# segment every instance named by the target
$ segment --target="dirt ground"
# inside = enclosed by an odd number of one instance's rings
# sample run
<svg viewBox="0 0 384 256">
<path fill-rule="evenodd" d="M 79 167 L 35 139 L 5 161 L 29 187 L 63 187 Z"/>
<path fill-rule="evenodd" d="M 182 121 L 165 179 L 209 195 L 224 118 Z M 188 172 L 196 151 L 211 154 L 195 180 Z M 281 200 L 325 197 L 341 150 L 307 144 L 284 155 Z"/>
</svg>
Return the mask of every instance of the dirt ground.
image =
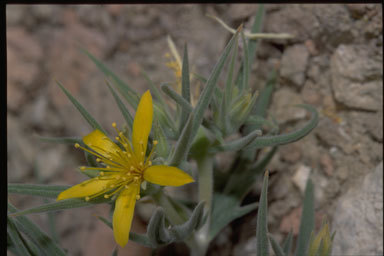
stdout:
<svg viewBox="0 0 384 256">
<path fill-rule="evenodd" d="M 262 40 L 252 71 L 251 84 L 255 89 L 262 88 L 269 70 L 278 63 L 280 76 L 269 114 L 275 117 L 284 133 L 299 127 L 304 123 L 305 114 L 290 106 L 296 103 L 308 103 L 316 106 L 320 114 L 319 126 L 309 135 L 298 142 L 280 148 L 268 167 L 272 174 L 269 189 L 269 230 L 280 242 L 292 227 L 297 235 L 304 184 L 309 176 L 314 180 L 316 197 L 316 219 L 319 225 L 324 215 L 331 221 L 332 230 L 337 230 L 333 251 L 335 255 L 383 255 L 383 166 L 383 85 L 382 6 L 378 4 L 337 4 L 327 5 L 287 4 L 266 5 L 264 32 L 291 33 L 296 36 L 292 40 Z M 8 181 L 21 183 L 75 184 L 84 179 L 75 169 L 84 162 L 83 154 L 71 146 L 43 143 L 34 136 L 83 136 L 92 130 L 54 82 L 58 80 L 70 91 L 107 130 L 112 132 L 111 122 L 122 123 L 122 118 L 105 83 L 105 77 L 84 54 L 79 51 L 79 47 L 85 48 L 105 63 L 125 81 L 142 93 L 149 87 L 140 70 L 144 70 L 157 85 L 174 80 L 173 73 L 166 65 L 167 35 L 171 36 L 180 52 L 188 44 L 190 66 L 198 73 L 208 76 L 230 36 L 228 32 L 205 14 L 212 14 L 219 17 L 234 28 L 242 23 L 249 29 L 258 4 L 179 5 L 8 5 L 6 9 L 7 29 L 7 91 Z M 89 208 L 63 211 L 55 214 L 57 231 L 61 245 L 69 251 L 68 255 L 111 255 L 115 246 L 112 231 L 93 216 L 97 215 L 108 216 L 108 210 L 105 205 Z M 209 255 L 254 255 L 256 216 L 254 212 L 224 228 L 211 247 Z M 133 226 L 134 231 L 144 233 L 152 208 L 139 207 Z M 9 200 L 22 210 L 42 203 L 42 199 L 23 196 L 9 195 Z M 118 255 L 150 255 L 150 250 L 130 242 Z M 30 217 L 48 231 L 46 214 L 38 214 Z M 178 255 L 187 255 L 182 245 L 172 245 L 168 251 Z M 255 184 L 253 194 L 257 199 L 260 184 Z"/>
</svg>

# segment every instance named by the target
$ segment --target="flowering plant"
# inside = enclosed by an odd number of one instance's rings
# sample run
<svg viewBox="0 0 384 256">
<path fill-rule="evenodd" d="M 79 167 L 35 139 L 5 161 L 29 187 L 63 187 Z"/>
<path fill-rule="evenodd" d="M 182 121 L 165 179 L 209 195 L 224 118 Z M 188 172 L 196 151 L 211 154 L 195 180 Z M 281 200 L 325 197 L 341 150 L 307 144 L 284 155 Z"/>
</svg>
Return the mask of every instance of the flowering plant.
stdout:
<svg viewBox="0 0 384 256">
<path fill-rule="evenodd" d="M 82 50 L 112 82 L 107 84 L 125 120 L 125 124 L 121 130 L 113 123 L 117 136 L 113 141 L 98 123 L 74 97 L 58 82 L 59 86 L 89 124 L 93 131 L 82 138 L 42 138 L 46 141 L 75 144 L 76 148 L 84 150 L 88 164 L 79 168 L 90 179 L 72 187 L 66 186 L 19 184 L 8 184 L 8 192 L 33 195 L 57 199 L 58 201 L 20 211 L 8 202 L 8 233 L 10 240 L 9 248 L 21 255 L 65 255 L 65 251 L 51 238 L 43 232 L 24 215 L 28 214 L 54 211 L 105 203 L 110 204 L 113 210 L 112 221 L 102 217 L 98 218 L 112 228 L 117 245 L 124 247 L 129 240 L 154 249 L 178 241 L 185 242 L 193 255 L 206 255 L 209 245 L 221 230 L 234 220 L 258 209 L 257 232 L 257 255 L 268 255 L 270 242 L 276 255 L 289 255 L 293 236 L 289 235 L 284 245 L 280 246 L 268 232 L 267 223 L 267 197 L 268 175 L 266 166 L 280 145 L 294 142 L 304 137 L 317 126 L 318 112 L 310 105 L 298 105 L 311 113 L 311 119 L 299 130 L 284 134 L 278 134 L 277 125 L 265 115 L 277 77 L 277 70 L 272 70 L 264 88 L 256 93 L 249 83 L 249 75 L 259 38 L 287 38 L 291 35 L 260 34 L 263 12 L 262 6 L 256 15 L 251 32 L 244 32 L 241 26 L 235 31 L 216 18 L 225 28 L 234 33 L 208 78 L 190 72 L 187 46 L 182 61 L 171 39 L 168 39 L 172 54 L 177 60 L 167 63 L 175 72 L 177 85 L 163 84 L 160 90 L 145 73 L 150 89 L 140 96 L 88 51 Z M 310 236 L 314 228 L 313 187 L 308 180 L 303 210 L 303 214 L 296 255 L 303 255 L 310 250 L 311 256 L 321 252 L 329 256 L 331 240 L 326 223 L 316 237 Z M 146 234 L 140 234 L 130 231 L 135 205 L 141 197 L 149 197 L 159 206 L 149 221 Z M 181 186 L 190 183 L 196 192 L 197 200 L 177 201 L 165 192 L 161 186 Z M 254 183 L 265 171 L 264 181 L 260 201 L 242 205 L 243 200 Z M 218 154 L 227 151 L 235 152 L 232 164 L 222 171 L 216 163 Z M 239 71 L 234 74 L 239 36 L 243 44 L 243 59 Z M 218 86 L 219 77 L 228 61 L 227 78 L 223 87 Z M 190 81 L 197 81 L 204 84 L 201 92 L 195 89 Z M 136 111 L 133 119 L 121 97 Z M 20 233 L 30 234 L 31 239 L 26 241 Z M 196 161 L 197 167 L 192 166 L 191 161 Z M 234 134 L 240 138 L 232 139 Z"/>
</svg>

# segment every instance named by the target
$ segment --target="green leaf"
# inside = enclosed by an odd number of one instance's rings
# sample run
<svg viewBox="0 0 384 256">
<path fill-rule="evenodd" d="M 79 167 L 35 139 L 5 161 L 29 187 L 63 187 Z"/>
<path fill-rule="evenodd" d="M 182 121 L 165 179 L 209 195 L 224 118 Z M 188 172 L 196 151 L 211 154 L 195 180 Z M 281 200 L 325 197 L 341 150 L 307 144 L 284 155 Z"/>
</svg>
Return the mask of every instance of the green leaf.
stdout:
<svg viewBox="0 0 384 256">
<path fill-rule="evenodd" d="M 203 224 L 204 202 L 205 201 L 202 201 L 196 206 L 191 215 L 189 219 L 184 223 L 180 225 L 176 225 L 170 228 L 169 231 L 171 234 L 171 236 L 175 238 L 175 241 L 183 241 L 189 237 L 193 231 L 194 230 L 198 228 Z"/>
<path fill-rule="evenodd" d="M 141 72 L 144 76 L 148 82 L 151 91 L 154 95 L 154 96 L 158 101 L 159 102 L 155 101 L 154 104 L 156 113 L 160 112 L 164 116 L 164 120 L 163 121 L 160 117 L 159 119 L 162 123 L 168 125 L 171 129 L 176 130 L 173 126 L 174 121 L 173 121 L 171 113 L 167 104 L 159 89 L 158 88 L 152 81 L 146 73 L 142 70 Z M 156 110 L 157 108 L 158 110 L 157 112 Z"/>
<path fill-rule="evenodd" d="M 264 136 L 256 138 L 253 143 L 252 143 L 245 148 L 245 150 L 262 148 L 272 146 L 282 145 L 294 142 L 302 138 L 311 132 L 316 126 L 318 122 L 318 113 L 316 109 L 310 105 L 306 105 L 302 104 L 297 106 L 305 109 L 310 112 L 311 112 L 312 116 L 310 120 L 300 129 L 286 134 L 270 136 Z"/>
<path fill-rule="evenodd" d="M 84 145 L 82 139 L 83 138 L 77 137 L 51 137 L 35 136 L 39 139 L 45 142 L 55 143 L 66 144 L 73 144 L 77 143 L 81 145 Z"/>
<path fill-rule="evenodd" d="M 193 140 L 202 122 L 204 117 L 204 113 L 210 103 L 217 82 L 220 74 L 222 70 L 228 56 L 234 44 L 237 39 L 238 34 L 241 29 L 241 26 L 236 33 L 231 39 L 227 45 L 221 56 L 219 60 L 215 66 L 205 86 L 200 96 L 196 106 L 194 110 L 194 116 L 195 116 L 191 133 L 191 140 Z"/>
<path fill-rule="evenodd" d="M 20 229 L 32 240 L 39 246 L 39 249 L 46 253 L 44 255 L 55 255 L 59 256 L 62 255 L 66 255 L 57 243 L 44 232 L 35 224 L 26 217 L 24 216 L 20 216 L 15 218 L 16 222 L 15 222 L 17 226 L 20 226 Z M 12 204 L 8 203 L 8 208 L 9 212 L 14 213 L 18 211 Z"/>
<path fill-rule="evenodd" d="M 216 237 L 219 232 L 232 221 L 245 215 L 257 208 L 258 203 L 254 203 L 250 204 L 240 207 L 241 201 L 234 197 L 229 195 L 214 193 L 213 204 L 211 216 L 211 221 L 209 237 L 209 241 Z"/>
<path fill-rule="evenodd" d="M 293 234 L 292 229 L 288 234 L 286 238 L 283 243 L 283 250 L 286 255 L 289 255 L 292 247 L 293 241 Z"/>
<path fill-rule="evenodd" d="M 307 255 L 307 251 L 309 243 L 310 236 L 314 228 L 314 219 L 315 215 L 314 204 L 314 188 L 311 180 L 308 179 L 305 192 L 301 219 L 299 233 L 297 241 L 297 245 L 296 249 L 295 256 L 303 256 Z"/>
<path fill-rule="evenodd" d="M 160 125 L 158 121 L 156 121 L 154 125 L 154 137 L 158 142 L 157 146 L 156 147 L 156 155 L 161 157 L 165 159 L 166 158 L 168 157 L 170 150 L 170 146 L 166 137 L 165 136 L 164 132 Z"/>
<path fill-rule="evenodd" d="M 68 98 L 78 110 L 84 118 L 93 129 L 98 129 L 104 133 L 106 133 L 93 117 L 89 114 L 86 110 L 70 93 L 57 81 L 58 86 L 59 86 L 64 93 L 65 93 Z"/>
<path fill-rule="evenodd" d="M 181 79 L 182 85 L 182 89 L 181 93 L 183 98 L 186 102 L 190 104 L 191 101 L 190 96 L 190 79 L 188 55 L 187 45 L 185 45 L 184 50 L 184 54 L 182 66 L 182 75 Z M 187 121 L 188 116 L 191 110 L 185 108 L 185 106 L 182 106 L 181 111 L 181 115 L 179 127 L 179 134 L 181 134 L 182 130 L 184 127 Z"/>
<path fill-rule="evenodd" d="M 221 151 L 236 151 L 240 150 L 246 146 L 254 141 L 257 137 L 262 135 L 262 134 L 261 130 L 256 130 L 246 136 L 236 140 L 231 141 L 221 145 L 214 147 L 210 149 L 211 153 L 215 153 Z"/>
<path fill-rule="evenodd" d="M 193 109 L 191 105 L 180 95 L 172 89 L 172 88 L 165 84 L 164 83 L 161 87 L 162 91 L 168 95 L 171 98 L 178 104 L 180 105 L 182 109 L 183 109 L 189 114 Z"/>
<path fill-rule="evenodd" d="M 108 81 L 106 81 L 107 83 L 107 85 L 113 96 L 116 102 L 118 107 L 122 114 L 129 128 L 132 129 L 133 121 L 133 119 L 131 115 L 128 110 L 119 97 L 115 92 L 110 85 Z"/>
<path fill-rule="evenodd" d="M 26 243 L 17 229 L 15 224 L 13 220 L 8 217 L 7 218 L 7 233 L 19 254 L 20 255 L 27 256 L 32 255 L 27 247 Z"/>
<path fill-rule="evenodd" d="M 253 25 L 251 29 L 251 33 L 260 33 L 262 30 L 262 26 L 264 15 L 264 5 L 260 4 L 255 16 L 255 19 Z M 255 59 L 257 48 L 260 42 L 260 39 L 256 40 L 254 40 L 248 39 L 248 64 L 249 70 L 250 70 L 253 64 L 254 59 Z M 243 72 L 244 66 L 242 65 L 239 70 L 237 77 L 236 84 L 241 84 L 243 79 Z"/>
<path fill-rule="evenodd" d="M 277 81 L 277 70 L 273 69 L 268 76 L 265 87 L 261 90 L 260 94 L 256 101 L 255 105 L 252 112 L 254 115 L 259 116 L 264 118 L 266 115 L 267 111 L 272 95 L 275 86 Z"/>
<path fill-rule="evenodd" d="M 272 246 L 272 248 L 276 256 L 286 256 L 286 255 L 283 250 L 278 243 L 273 237 L 271 234 L 268 234 L 268 236 Z"/>
<path fill-rule="evenodd" d="M 38 196 L 50 198 L 57 198 L 58 195 L 63 191 L 69 188 L 70 186 L 48 185 L 26 184 L 8 183 L 8 193 L 22 194 L 25 195 Z"/>
<path fill-rule="evenodd" d="M 249 59 L 249 54 L 248 45 L 243 32 L 242 30 L 241 35 L 243 43 L 244 54 L 243 65 L 244 68 L 242 74 L 243 75 L 242 82 L 239 84 L 240 88 L 240 93 L 249 88 L 249 72 L 250 68 L 249 63 L 248 57 Z"/>
<path fill-rule="evenodd" d="M 62 200 L 55 202 L 24 210 L 11 214 L 14 216 L 20 216 L 28 214 L 37 213 L 56 211 L 60 210 L 76 208 L 92 206 L 92 205 L 97 204 L 103 203 L 110 202 L 110 199 L 106 199 L 102 197 L 97 198 L 93 199 L 92 200 L 88 202 L 81 198 L 75 198 Z"/>
<path fill-rule="evenodd" d="M 129 104 L 135 109 L 137 109 L 137 106 L 139 102 L 139 97 L 136 92 L 132 89 L 131 89 L 129 85 L 124 82 L 114 73 L 108 68 L 100 61 L 85 49 L 80 49 L 83 53 L 87 55 L 102 72 L 109 78 L 113 80 L 116 88 Z"/>
<path fill-rule="evenodd" d="M 224 192 L 232 195 L 237 198 L 242 199 L 251 188 L 258 176 L 264 172 L 266 167 L 276 152 L 278 147 L 274 147 L 260 160 L 253 165 L 247 168 L 247 161 L 245 160 L 240 161 L 236 167 L 235 171 L 233 171 L 225 187 Z M 238 186 L 239 183 L 242 186 Z"/>
<path fill-rule="evenodd" d="M 267 237 L 268 232 L 267 219 L 268 214 L 267 212 L 268 204 L 267 206 L 268 200 L 267 202 L 268 184 L 268 175 L 269 175 L 268 171 L 266 171 L 264 177 L 263 185 L 259 203 L 258 213 L 257 216 L 256 239 L 257 239 L 256 246 L 256 255 L 261 256 L 268 256 L 269 254 L 268 235 Z"/>
<path fill-rule="evenodd" d="M 189 116 L 188 120 L 178 140 L 169 161 L 170 165 L 175 166 L 176 166 L 180 165 L 182 161 L 186 159 L 187 156 L 189 151 L 189 147 L 191 140 L 191 136 L 194 120 L 194 115 L 192 111 Z"/>
</svg>

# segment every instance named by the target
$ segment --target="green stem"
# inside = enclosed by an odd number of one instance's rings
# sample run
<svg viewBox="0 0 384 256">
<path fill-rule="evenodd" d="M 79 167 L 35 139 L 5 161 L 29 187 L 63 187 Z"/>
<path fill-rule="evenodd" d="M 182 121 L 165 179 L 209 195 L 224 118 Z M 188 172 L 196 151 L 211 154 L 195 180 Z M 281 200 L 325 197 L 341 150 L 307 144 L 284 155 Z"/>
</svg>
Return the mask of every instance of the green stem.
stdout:
<svg viewBox="0 0 384 256">
<path fill-rule="evenodd" d="M 205 201 L 205 213 L 208 217 L 205 223 L 201 228 L 195 235 L 195 239 L 198 246 L 192 248 L 192 255 L 201 256 L 205 255 L 209 245 L 210 239 L 209 241 L 210 218 L 211 214 L 213 191 L 213 158 L 209 154 L 205 154 L 197 159 L 197 163 L 199 175 L 198 187 L 199 191 L 199 202 Z"/>
</svg>

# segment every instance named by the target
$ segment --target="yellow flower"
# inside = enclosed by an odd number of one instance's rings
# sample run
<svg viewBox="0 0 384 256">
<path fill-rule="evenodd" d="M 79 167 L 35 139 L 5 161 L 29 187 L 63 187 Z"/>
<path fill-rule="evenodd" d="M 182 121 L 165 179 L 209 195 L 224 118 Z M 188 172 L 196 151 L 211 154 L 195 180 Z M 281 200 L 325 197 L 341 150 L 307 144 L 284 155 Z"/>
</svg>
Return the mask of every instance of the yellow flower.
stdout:
<svg viewBox="0 0 384 256">
<path fill-rule="evenodd" d="M 151 151 L 146 158 L 146 154 L 148 139 L 152 125 L 153 111 L 152 98 L 150 92 L 146 91 L 141 98 L 138 106 L 133 124 L 132 139 L 132 144 L 116 127 L 115 123 L 112 124 L 118 133 L 117 141 L 122 145 L 123 149 L 116 144 L 103 133 L 99 130 L 95 130 L 83 138 L 83 141 L 92 151 L 75 144 L 75 148 L 80 148 L 96 156 L 96 161 L 100 163 L 104 167 L 81 167 L 81 170 L 99 170 L 99 176 L 86 181 L 72 187 L 64 191 L 59 194 L 57 200 L 72 198 L 80 198 L 84 197 L 86 201 L 104 194 L 104 198 L 116 198 L 115 209 L 113 216 L 113 228 L 115 240 L 121 247 L 125 246 L 129 239 L 129 234 L 133 216 L 136 200 L 140 200 L 140 186 L 143 181 L 146 181 L 164 186 L 180 186 L 194 181 L 192 177 L 176 167 L 161 165 L 152 166 L 151 157 L 157 142 L 153 140 L 153 146 Z"/>
</svg>

